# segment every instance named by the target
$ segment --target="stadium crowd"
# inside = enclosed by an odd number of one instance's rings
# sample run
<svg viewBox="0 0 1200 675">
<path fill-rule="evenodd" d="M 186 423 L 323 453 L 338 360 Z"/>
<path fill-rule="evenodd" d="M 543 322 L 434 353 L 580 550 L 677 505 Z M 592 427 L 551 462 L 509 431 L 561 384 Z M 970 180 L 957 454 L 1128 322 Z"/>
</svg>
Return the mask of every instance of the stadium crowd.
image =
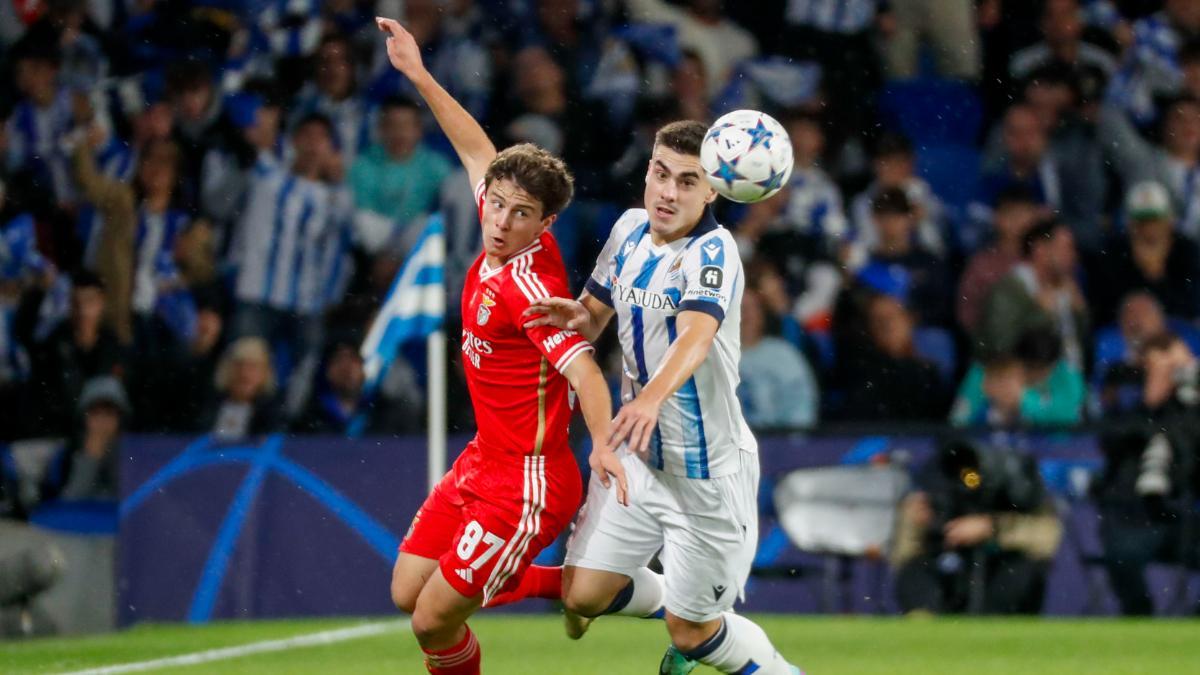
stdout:
<svg viewBox="0 0 1200 675">
<path fill-rule="evenodd" d="M 463 274 L 479 251 L 477 215 L 466 176 L 408 83 L 389 66 L 373 16 L 398 16 L 417 39 L 431 72 L 504 144 L 529 140 L 563 156 L 576 175 L 576 199 L 553 226 L 570 272 L 582 283 L 618 214 L 639 205 L 653 130 L 683 117 L 707 121 L 736 108 L 764 109 L 785 123 L 796 162 L 784 192 L 757 205 L 718 204 L 718 218 L 735 233 L 746 267 L 741 395 L 750 424 L 761 429 L 802 428 L 836 420 L 949 422 L 962 427 L 1060 427 L 1158 410 L 1183 372 L 1195 374 L 1200 330 L 1200 3 L 1192 0 L 761 0 L 425 0 L 241 2 L 230 0 L 55 0 L 33 3 L 0 1 L 0 150 L 0 438 L 65 437 L 70 448 L 59 490 L 75 496 L 112 490 L 112 448 L 121 430 L 244 435 L 283 430 L 351 435 L 414 432 L 424 426 L 420 353 L 392 368 L 379 391 L 365 397 L 360 342 L 391 281 L 432 213 L 445 220 L 452 315 Z M 601 344 L 615 382 L 620 350 Z"/>
</svg>

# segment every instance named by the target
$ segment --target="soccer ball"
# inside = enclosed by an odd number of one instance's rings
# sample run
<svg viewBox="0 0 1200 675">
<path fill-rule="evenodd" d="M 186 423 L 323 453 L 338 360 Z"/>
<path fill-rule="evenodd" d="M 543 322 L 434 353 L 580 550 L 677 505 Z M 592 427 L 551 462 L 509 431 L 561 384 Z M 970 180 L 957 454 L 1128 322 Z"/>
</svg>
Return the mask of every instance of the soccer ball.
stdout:
<svg viewBox="0 0 1200 675">
<path fill-rule="evenodd" d="M 701 163 L 710 183 L 719 194 L 733 201 L 745 203 L 757 202 L 772 196 L 786 184 L 793 169 L 793 155 L 790 140 L 782 125 L 767 114 L 753 110 L 737 110 L 721 117 L 710 127 L 702 144 L 700 155 Z"/>
</svg>

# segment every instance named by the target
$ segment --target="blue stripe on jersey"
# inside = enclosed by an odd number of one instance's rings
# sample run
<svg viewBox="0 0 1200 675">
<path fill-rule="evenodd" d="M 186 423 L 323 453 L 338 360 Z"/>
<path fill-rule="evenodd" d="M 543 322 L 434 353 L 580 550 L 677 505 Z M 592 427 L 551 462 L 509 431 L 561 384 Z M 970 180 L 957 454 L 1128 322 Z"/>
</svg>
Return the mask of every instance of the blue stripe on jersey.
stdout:
<svg viewBox="0 0 1200 675">
<path fill-rule="evenodd" d="M 309 247 L 306 240 L 308 236 L 308 225 L 314 209 L 314 205 L 311 197 L 305 199 L 296 231 L 295 237 L 296 253 L 293 259 L 292 272 L 289 289 L 288 307 L 294 309 L 298 307 L 300 281 L 303 274 L 306 254 Z"/>
<path fill-rule="evenodd" d="M 649 231 L 649 220 L 641 226 L 634 229 L 622 244 L 615 257 L 613 274 L 619 278 L 629 254 L 635 250 L 637 245 L 641 240 Z M 607 279 L 604 283 L 608 283 Z"/>
<path fill-rule="evenodd" d="M 686 472 L 688 478 L 709 478 L 709 468 L 706 437 L 696 381 L 694 376 L 688 379 L 675 394 L 682 405 L 682 430 L 684 435 Z M 673 344 L 677 338 L 676 317 L 667 317 L 666 322 L 668 337 L 668 344 Z M 678 289 L 672 288 L 665 291 L 675 302 L 679 303 L 680 293 Z M 657 468 L 662 469 L 661 439 L 659 439 L 659 451 Z"/>
<path fill-rule="evenodd" d="M 264 285 L 263 302 L 269 305 L 274 283 L 276 265 L 278 264 L 279 246 L 279 238 L 284 226 L 285 212 L 287 201 L 295 185 L 296 179 L 290 175 L 281 187 L 277 200 L 275 215 L 270 250 L 265 271 L 266 276 Z"/>
<path fill-rule="evenodd" d="M 643 307 L 631 305 L 630 309 L 634 346 L 635 358 L 638 370 L 638 383 L 644 386 L 649 380 L 645 359 Z M 647 258 L 633 283 L 634 288 L 643 290 L 647 289 L 657 267 L 664 258 L 665 254 Z"/>
</svg>

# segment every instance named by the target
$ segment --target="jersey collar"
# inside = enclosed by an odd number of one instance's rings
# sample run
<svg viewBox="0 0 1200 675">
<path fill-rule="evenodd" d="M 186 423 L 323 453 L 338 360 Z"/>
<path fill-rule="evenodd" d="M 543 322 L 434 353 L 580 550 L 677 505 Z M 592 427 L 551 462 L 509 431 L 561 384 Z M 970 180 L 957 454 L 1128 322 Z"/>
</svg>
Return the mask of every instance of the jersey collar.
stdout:
<svg viewBox="0 0 1200 675">
<path fill-rule="evenodd" d="M 480 278 L 485 279 L 500 271 L 510 263 L 519 258 L 536 252 L 542 249 L 542 237 L 545 233 L 542 234 L 531 244 L 514 254 L 500 266 L 495 268 L 490 267 L 487 263 L 486 255 L 482 258 L 479 270 Z"/>
</svg>

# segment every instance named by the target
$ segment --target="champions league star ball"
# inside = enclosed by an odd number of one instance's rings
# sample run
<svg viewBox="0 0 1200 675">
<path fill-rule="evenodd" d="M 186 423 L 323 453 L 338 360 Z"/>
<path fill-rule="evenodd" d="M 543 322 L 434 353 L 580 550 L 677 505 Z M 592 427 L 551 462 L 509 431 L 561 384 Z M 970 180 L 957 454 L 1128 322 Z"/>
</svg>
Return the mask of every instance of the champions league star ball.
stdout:
<svg viewBox="0 0 1200 675">
<path fill-rule="evenodd" d="M 789 137 L 781 124 L 767 114 L 752 110 L 738 110 L 722 116 L 710 127 L 702 144 L 700 155 L 701 163 L 710 183 L 719 194 L 733 201 L 745 203 L 757 202 L 776 194 L 789 179 L 793 166 L 792 148 Z"/>
</svg>

